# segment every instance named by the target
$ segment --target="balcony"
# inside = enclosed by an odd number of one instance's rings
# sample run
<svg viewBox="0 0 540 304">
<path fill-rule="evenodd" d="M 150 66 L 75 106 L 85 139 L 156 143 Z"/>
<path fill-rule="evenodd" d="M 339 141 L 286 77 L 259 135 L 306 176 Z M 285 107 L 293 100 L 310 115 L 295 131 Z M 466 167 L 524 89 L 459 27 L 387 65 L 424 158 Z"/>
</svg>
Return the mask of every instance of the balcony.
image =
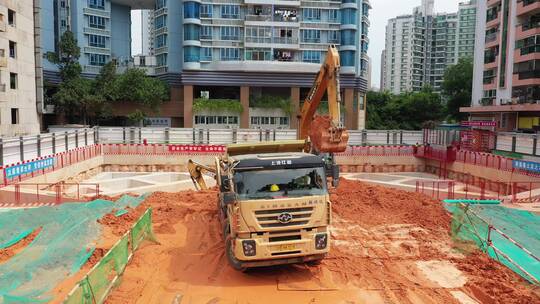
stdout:
<svg viewBox="0 0 540 304">
<path fill-rule="evenodd" d="M 480 98 L 479 104 L 482 106 L 491 106 L 495 105 L 495 102 L 496 98 L 494 97 L 485 97 L 481 99 Z"/>
<path fill-rule="evenodd" d="M 300 1 L 290 0 L 245 0 L 244 3 L 246 4 L 265 5 L 276 5 L 300 7 Z"/>
<path fill-rule="evenodd" d="M 517 16 L 519 16 L 531 14 L 535 13 L 540 12 L 540 0 L 524 0 L 518 2 L 516 12 Z"/>
<path fill-rule="evenodd" d="M 540 86 L 540 70 L 535 71 L 524 72 L 517 74 L 513 74 L 512 79 L 512 83 L 513 87 L 526 86 Z"/>
<path fill-rule="evenodd" d="M 489 28 L 494 27 L 499 25 L 500 23 L 501 12 L 497 12 L 497 14 L 495 15 L 488 15 L 487 17 L 486 24 L 486 28 Z"/>
<path fill-rule="evenodd" d="M 521 40 L 535 35 L 539 35 L 540 33 L 540 22 L 528 22 L 518 26 L 516 30 L 516 40 Z"/>
</svg>

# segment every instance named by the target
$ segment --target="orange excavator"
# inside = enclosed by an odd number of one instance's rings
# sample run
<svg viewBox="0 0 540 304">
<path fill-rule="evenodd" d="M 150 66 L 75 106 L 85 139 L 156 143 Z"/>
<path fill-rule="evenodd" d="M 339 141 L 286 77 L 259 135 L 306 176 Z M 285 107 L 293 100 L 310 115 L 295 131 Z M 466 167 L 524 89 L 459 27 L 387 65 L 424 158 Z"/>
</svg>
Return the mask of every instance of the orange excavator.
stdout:
<svg viewBox="0 0 540 304">
<path fill-rule="evenodd" d="M 330 45 L 325 59 L 311 89 L 304 102 L 299 117 L 299 125 L 297 138 L 301 140 L 309 140 L 312 152 L 323 153 L 334 153 L 343 152 L 346 150 L 349 138 L 347 130 L 341 125 L 341 119 L 340 102 L 341 104 L 339 76 L 340 68 L 340 57 L 335 45 Z M 316 114 L 317 109 L 326 91 L 327 94 L 329 115 L 321 116 Z"/>
</svg>

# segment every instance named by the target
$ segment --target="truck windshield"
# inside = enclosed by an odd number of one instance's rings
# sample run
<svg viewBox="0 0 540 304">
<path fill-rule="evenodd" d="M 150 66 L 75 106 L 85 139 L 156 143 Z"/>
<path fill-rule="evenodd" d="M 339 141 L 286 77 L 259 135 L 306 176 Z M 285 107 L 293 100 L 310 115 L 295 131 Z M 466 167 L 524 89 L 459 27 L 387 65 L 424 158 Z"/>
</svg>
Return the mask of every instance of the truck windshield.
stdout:
<svg viewBox="0 0 540 304">
<path fill-rule="evenodd" d="M 259 199 L 270 199 L 288 197 L 310 196 L 315 195 L 323 195 L 327 193 L 325 173 L 323 167 L 311 168 L 287 169 L 237 172 L 234 176 L 235 187 L 240 200 Z"/>
</svg>

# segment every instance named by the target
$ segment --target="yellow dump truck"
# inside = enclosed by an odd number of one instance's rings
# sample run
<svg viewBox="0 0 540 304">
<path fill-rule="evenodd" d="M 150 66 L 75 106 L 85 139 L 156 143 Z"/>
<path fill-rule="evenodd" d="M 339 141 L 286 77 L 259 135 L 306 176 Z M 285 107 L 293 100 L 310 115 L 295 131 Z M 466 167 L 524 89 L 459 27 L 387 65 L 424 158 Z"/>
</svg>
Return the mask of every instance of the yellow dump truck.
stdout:
<svg viewBox="0 0 540 304">
<path fill-rule="evenodd" d="M 218 207 L 220 222 L 222 226 L 228 260 L 235 269 L 241 270 L 252 267 L 322 260 L 329 249 L 328 226 L 331 220 L 331 205 L 328 194 L 325 161 L 319 156 L 302 152 L 304 141 L 295 141 L 281 144 L 274 148 L 280 152 L 249 153 L 250 147 L 245 145 L 229 145 L 227 156 L 216 159 L 216 167 L 208 168 L 191 162 L 190 166 L 194 179 L 199 187 L 205 187 L 202 175 L 205 168 L 214 173 L 219 189 Z M 264 147 L 257 145 L 256 150 L 263 151 Z M 264 146 L 272 150 L 270 145 Z"/>
</svg>

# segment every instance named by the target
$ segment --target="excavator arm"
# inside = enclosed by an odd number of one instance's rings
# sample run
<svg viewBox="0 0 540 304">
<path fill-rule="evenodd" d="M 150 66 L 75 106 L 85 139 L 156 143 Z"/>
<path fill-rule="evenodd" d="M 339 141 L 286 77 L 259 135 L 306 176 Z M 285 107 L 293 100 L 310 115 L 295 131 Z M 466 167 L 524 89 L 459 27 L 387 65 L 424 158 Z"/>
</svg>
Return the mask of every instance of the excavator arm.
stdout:
<svg viewBox="0 0 540 304">
<path fill-rule="evenodd" d="M 200 164 L 190 160 L 188 162 L 188 169 L 189 173 L 194 185 L 197 190 L 207 190 L 208 188 L 204 179 L 203 175 L 207 174 L 208 175 L 212 175 L 215 179 L 217 170 L 211 167 Z"/>
<path fill-rule="evenodd" d="M 340 110 L 340 86 L 339 82 L 340 60 L 338 51 L 334 45 L 330 45 L 325 60 L 318 73 L 311 89 L 303 104 L 301 111 L 298 117 L 299 121 L 298 139 L 305 140 L 310 139 L 312 148 L 318 152 L 327 153 L 342 152 L 346 150 L 349 137 L 348 132 L 341 125 L 340 119 L 341 115 Z M 329 115 L 325 116 L 317 116 L 316 111 L 323 97 L 326 91 L 328 98 Z"/>
</svg>

